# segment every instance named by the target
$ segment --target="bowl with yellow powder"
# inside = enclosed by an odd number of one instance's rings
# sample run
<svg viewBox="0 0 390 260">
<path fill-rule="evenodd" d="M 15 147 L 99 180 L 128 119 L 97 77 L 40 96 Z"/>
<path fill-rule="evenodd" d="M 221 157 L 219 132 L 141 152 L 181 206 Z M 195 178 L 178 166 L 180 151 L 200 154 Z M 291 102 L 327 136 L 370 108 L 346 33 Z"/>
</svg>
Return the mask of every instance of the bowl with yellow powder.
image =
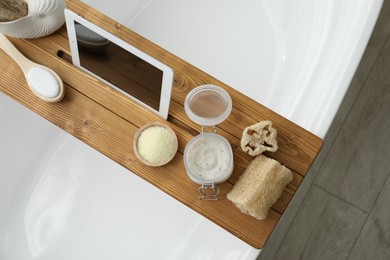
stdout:
<svg viewBox="0 0 390 260">
<path fill-rule="evenodd" d="M 178 147 L 178 143 L 176 135 L 174 131 L 167 125 L 157 122 L 153 122 L 145 125 L 140 128 L 136 133 L 133 140 L 133 149 L 137 158 L 146 165 L 155 167 L 164 165 L 171 161 L 177 151 Z"/>
</svg>

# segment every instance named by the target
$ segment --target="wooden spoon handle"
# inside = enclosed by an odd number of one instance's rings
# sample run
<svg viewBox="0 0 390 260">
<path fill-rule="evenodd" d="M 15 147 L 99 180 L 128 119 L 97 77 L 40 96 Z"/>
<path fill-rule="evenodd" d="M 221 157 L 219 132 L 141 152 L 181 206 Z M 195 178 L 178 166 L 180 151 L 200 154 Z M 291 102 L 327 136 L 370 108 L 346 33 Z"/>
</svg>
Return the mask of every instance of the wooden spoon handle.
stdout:
<svg viewBox="0 0 390 260">
<path fill-rule="evenodd" d="M 29 69 L 35 66 L 35 63 L 34 63 L 27 58 L 13 45 L 11 41 L 9 41 L 7 37 L 0 33 L 0 48 L 6 53 L 17 63 L 24 73 L 25 75 L 28 73 Z"/>
</svg>

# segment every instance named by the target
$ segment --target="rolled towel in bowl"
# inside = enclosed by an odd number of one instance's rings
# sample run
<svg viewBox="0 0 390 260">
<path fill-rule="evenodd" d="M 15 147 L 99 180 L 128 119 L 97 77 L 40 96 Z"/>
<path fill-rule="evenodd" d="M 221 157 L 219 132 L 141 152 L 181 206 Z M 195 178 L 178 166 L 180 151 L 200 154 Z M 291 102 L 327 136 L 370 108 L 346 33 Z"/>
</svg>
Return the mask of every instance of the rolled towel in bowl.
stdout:
<svg viewBox="0 0 390 260">
<path fill-rule="evenodd" d="M 277 200 L 281 195 L 285 187 L 294 178 L 290 170 L 275 160 L 262 155 L 259 155 L 251 162 L 235 184 L 231 191 L 227 194 L 227 198 L 235 204 L 242 212 L 261 220 L 266 219 L 269 209 Z"/>
</svg>

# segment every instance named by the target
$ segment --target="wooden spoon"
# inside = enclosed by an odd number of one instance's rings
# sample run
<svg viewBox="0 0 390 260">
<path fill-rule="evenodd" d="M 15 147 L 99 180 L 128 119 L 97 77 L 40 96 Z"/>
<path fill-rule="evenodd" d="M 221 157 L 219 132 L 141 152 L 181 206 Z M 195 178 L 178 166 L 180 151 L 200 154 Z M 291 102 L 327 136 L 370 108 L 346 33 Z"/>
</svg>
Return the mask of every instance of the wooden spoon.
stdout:
<svg viewBox="0 0 390 260">
<path fill-rule="evenodd" d="M 42 65 L 33 62 L 27 58 L 0 32 L 0 48 L 12 58 L 19 66 L 23 72 L 29 87 L 34 94 L 41 99 L 47 102 L 55 102 L 59 101 L 63 98 L 64 94 L 64 86 L 62 81 L 60 77 L 52 70 Z"/>
</svg>

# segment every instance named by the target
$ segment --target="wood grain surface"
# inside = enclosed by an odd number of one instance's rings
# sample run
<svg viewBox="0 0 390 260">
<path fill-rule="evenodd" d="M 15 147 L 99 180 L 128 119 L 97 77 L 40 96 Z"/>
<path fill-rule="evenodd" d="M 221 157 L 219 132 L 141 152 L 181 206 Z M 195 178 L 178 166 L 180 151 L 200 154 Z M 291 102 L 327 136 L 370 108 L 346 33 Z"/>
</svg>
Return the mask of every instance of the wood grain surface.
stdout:
<svg viewBox="0 0 390 260">
<path fill-rule="evenodd" d="M 309 132 L 207 74 L 142 37 L 76 0 L 68 0 L 68 8 L 97 24 L 174 69 L 175 76 L 168 121 L 163 120 L 148 110 L 72 65 L 69 61 L 70 53 L 66 30 L 63 26 L 58 32 L 46 37 L 28 40 L 20 39 L 10 39 L 27 57 L 52 69 L 58 73 L 66 85 L 66 94 L 64 100 L 55 104 L 44 103 L 29 92 L 23 76 L 16 64 L 4 53 L 0 51 L 0 90 L 35 112 L 104 154 L 228 231 L 254 247 L 262 248 L 291 200 L 322 146 L 322 140 Z M 227 138 L 233 148 L 235 164 L 233 175 L 228 182 L 220 185 L 221 193 L 220 200 L 213 202 L 200 201 L 197 189 L 198 185 L 192 182 L 186 175 L 182 157 L 186 143 L 199 133 L 200 127 L 188 119 L 184 111 L 183 102 L 188 92 L 195 87 L 205 83 L 218 85 L 228 91 L 233 101 L 233 110 L 228 119 L 218 126 L 218 133 Z M 281 197 L 272 208 L 267 219 L 262 222 L 240 212 L 234 205 L 225 198 L 225 194 L 231 189 L 237 179 L 253 158 L 241 151 L 239 144 L 242 132 L 245 127 L 266 119 L 271 120 L 278 132 L 279 151 L 267 155 L 279 161 L 293 171 L 294 179 L 285 189 Z M 172 161 L 164 166 L 155 168 L 147 167 L 137 160 L 132 150 L 132 139 L 138 128 L 151 121 L 159 121 L 167 124 L 176 132 L 179 143 L 178 153 Z"/>
</svg>

